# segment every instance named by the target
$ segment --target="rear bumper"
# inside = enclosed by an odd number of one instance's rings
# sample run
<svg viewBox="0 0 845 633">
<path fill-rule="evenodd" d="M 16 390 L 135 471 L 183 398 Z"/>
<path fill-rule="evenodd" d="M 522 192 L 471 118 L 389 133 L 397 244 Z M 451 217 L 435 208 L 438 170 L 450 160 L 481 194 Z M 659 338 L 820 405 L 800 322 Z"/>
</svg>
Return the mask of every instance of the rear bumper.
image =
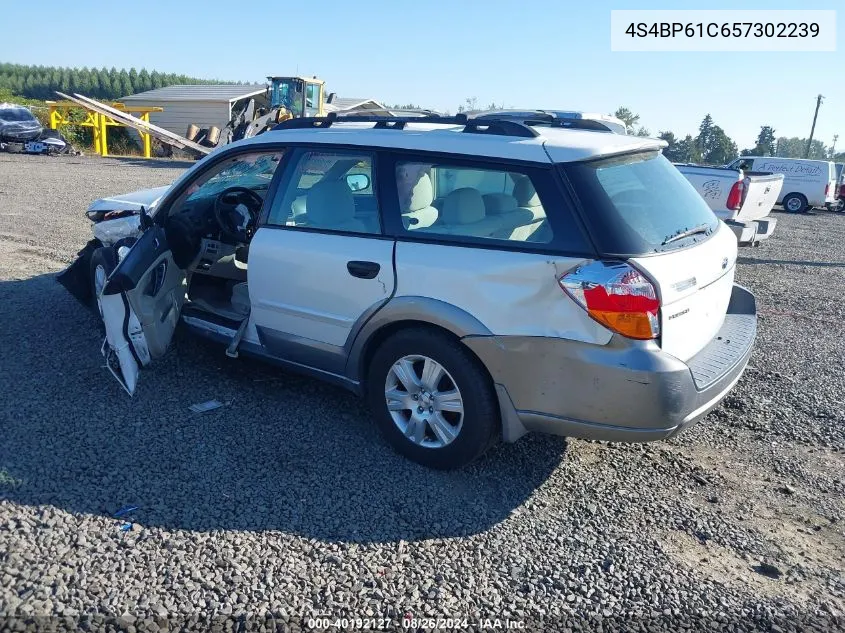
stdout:
<svg viewBox="0 0 845 633">
<path fill-rule="evenodd" d="M 758 220 L 748 221 L 746 222 L 733 220 L 725 222 L 734 233 L 736 235 L 739 245 L 747 245 L 756 243 L 769 238 L 773 233 L 777 223 L 776 219 L 769 216 Z"/>
<path fill-rule="evenodd" d="M 617 336 L 605 347 L 561 339 L 541 337 L 469 337 L 462 339 L 483 361 L 495 381 L 502 411 L 504 439 L 513 442 L 526 432 L 532 431 L 598 440 L 640 442 L 663 439 L 673 436 L 705 415 L 721 401 L 738 381 L 750 358 L 756 334 L 757 315 L 754 295 L 735 284 L 724 324 L 711 342 L 686 363 L 664 352 L 653 342 L 634 341 Z"/>
</svg>

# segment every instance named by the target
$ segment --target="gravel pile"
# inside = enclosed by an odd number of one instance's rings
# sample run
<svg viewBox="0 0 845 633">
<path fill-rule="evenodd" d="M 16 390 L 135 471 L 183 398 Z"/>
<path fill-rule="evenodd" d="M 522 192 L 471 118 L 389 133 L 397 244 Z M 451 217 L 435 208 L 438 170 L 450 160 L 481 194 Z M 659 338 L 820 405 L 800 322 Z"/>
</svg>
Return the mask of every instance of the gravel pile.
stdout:
<svg viewBox="0 0 845 633">
<path fill-rule="evenodd" d="M 611 444 L 538 436 L 503 445 L 463 472 L 430 472 L 393 454 L 380 438 L 362 402 L 343 391 L 248 360 L 229 360 L 221 349 L 179 334 L 170 353 L 143 380 L 131 401 L 102 367 L 96 321 L 55 282 L 54 273 L 69 262 L 90 236 L 83 210 L 93 198 L 171 182 L 184 164 L 78 158 L 0 157 L 0 596 L 0 629 L 31 626 L 103 627 L 106 618 L 115 629 L 315 630 L 318 617 L 363 619 L 371 628 L 435 630 L 436 618 L 458 618 L 456 630 L 478 630 L 508 621 L 534 631 L 665 630 L 845 630 L 845 389 L 842 294 L 845 276 L 845 214 L 778 215 L 778 230 L 768 244 L 742 251 L 737 279 L 757 295 L 761 330 L 751 366 L 731 396 L 703 422 L 673 441 L 644 445 Z M 196 415 L 187 407 L 215 397 L 227 406 Z"/>
</svg>

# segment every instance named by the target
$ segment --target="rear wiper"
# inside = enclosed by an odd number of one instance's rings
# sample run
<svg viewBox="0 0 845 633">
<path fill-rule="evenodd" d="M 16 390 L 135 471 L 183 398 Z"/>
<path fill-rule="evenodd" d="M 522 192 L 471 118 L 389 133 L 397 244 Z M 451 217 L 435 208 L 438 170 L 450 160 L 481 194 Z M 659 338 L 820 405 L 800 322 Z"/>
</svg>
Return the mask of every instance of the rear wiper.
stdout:
<svg viewBox="0 0 845 633">
<path fill-rule="evenodd" d="M 667 238 L 662 242 L 661 246 L 664 246 L 670 243 L 698 234 L 709 234 L 711 230 L 710 224 L 702 224 L 691 229 L 683 231 Z"/>
</svg>

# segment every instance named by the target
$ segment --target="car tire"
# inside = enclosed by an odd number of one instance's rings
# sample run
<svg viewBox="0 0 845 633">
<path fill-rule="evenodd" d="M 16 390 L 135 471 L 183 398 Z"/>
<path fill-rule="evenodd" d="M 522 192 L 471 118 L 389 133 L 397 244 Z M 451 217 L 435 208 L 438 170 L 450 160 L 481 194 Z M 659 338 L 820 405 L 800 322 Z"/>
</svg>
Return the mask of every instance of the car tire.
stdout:
<svg viewBox="0 0 845 633">
<path fill-rule="evenodd" d="M 480 361 L 462 344 L 446 334 L 427 328 L 411 328 L 391 335 L 375 351 L 367 371 L 367 400 L 384 437 L 399 454 L 427 467 L 444 470 L 459 468 L 471 463 L 489 449 L 497 437 L 500 424 L 498 402 L 489 376 Z"/>
<path fill-rule="evenodd" d="M 782 205 L 785 210 L 790 213 L 802 213 L 808 210 L 808 203 L 806 197 L 801 194 L 791 193 L 783 198 Z"/>
<path fill-rule="evenodd" d="M 99 248 L 92 253 L 90 263 L 90 278 L 92 302 L 91 306 L 94 313 L 102 324 L 102 314 L 98 297 L 103 285 L 108 277 L 117 266 L 117 256 L 115 250 L 110 246 Z"/>
</svg>

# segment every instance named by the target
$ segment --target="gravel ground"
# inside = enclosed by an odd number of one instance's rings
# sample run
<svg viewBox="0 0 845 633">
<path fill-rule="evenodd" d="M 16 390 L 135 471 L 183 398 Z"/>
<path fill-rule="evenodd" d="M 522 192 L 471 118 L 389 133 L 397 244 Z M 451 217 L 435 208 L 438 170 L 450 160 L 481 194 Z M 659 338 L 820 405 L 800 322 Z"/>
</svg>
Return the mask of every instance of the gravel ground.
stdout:
<svg viewBox="0 0 845 633">
<path fill-rule="evenodd" d="M 231 361 L 219 348 L 178 333 L 172 351 L 144 377 L 133 400 L 102 369 L 96 321 L 53 279 L 90 237 L 83 211 L 93 198 L 169 183 L 186 164 L 91 158 L 0 157 L 0 616 L 0 627 L 88 622 L 93 627 L 107 617 L 127 629 L 232 627 L 237 622 L 309 631 L 309 616 L 372 618 L 371 629 L 404 616 L 468 619 L 456 628 L 478 630 L 498 619 L 532 630 L 800 630 L 845 630 L 845 389 L 842 294 L 845 276 L 845 214 L 778 215 L 779 227 L 768 244 L 742 252 L 737 279 L 757 295 L 761 330 L 751 365 L 732 395 L 702 422 L 675 440 L 647 445 L 611 444 L 537 436 L 498 447 L 471 468 L 451 473 L 427 471 L 393 454 L 382 441 L 361 402 L 344 391 L 247 360 Z M 188 412 L 189 405 L 213 398 L 229 404 L 202 416 Z M 138 509 L 119 519 L 113 516 L 128 504 Z"/>
</svg>

